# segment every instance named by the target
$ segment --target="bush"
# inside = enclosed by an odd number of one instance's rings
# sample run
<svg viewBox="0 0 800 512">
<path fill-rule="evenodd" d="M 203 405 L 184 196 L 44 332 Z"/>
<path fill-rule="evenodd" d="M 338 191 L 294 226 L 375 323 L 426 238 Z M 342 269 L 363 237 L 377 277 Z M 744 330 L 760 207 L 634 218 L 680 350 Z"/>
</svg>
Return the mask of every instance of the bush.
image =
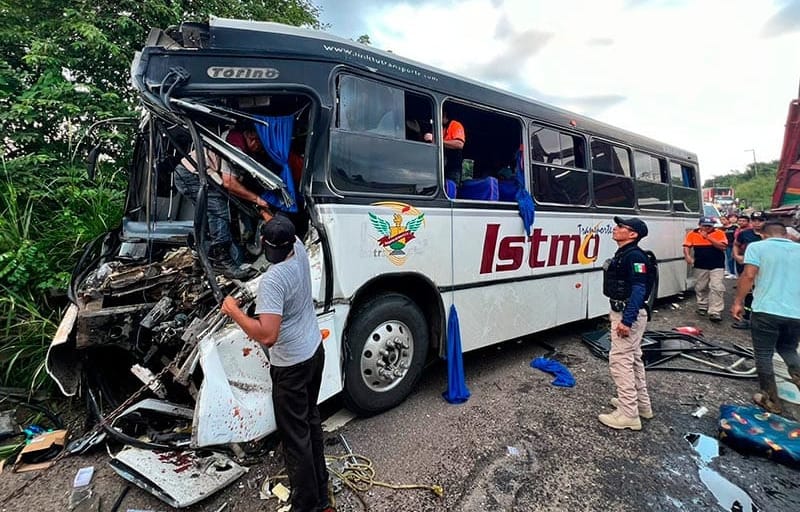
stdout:
<svg viewBox="0 0 800 512">
<path fill-rule="evenodd" d="M 0 339 L 0 383 L 5 386 L 30 386 L 37 389 L 46 380 L 42 371 L 44 356 L 57 327 L 64 304 L 63 296 L 75 261 L 85 244 L 118 224 L 121 218 L 125 181 L 118 172 L 102 173 L 97 183 L 88 183 L 85 170 L 72 166 L 50 168 L 45 166 L 25 172 L 18 161 L 15 166 L 5 166 L 0 186 L 0 320 Z M 36 181 L 38 175 L 53 176 L 47 181 Z"/>
</svg>

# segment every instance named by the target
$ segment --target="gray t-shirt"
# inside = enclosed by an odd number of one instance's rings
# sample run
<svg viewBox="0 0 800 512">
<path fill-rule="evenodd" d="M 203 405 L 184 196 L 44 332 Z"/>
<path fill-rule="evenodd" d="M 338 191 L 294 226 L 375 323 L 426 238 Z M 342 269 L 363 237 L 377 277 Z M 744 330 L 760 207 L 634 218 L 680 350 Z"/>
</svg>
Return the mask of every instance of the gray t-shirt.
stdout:
<svg viewBox="0 0 800 512">
<path fill-rule="evenodd" d="M 255 314 L 267 313 L 281 315 L 280 331 L 276 342 L 269 350 L 271 364 L 280 367 L 291 366 L 305 361 L 313 356 L 321 340 L 321 336 L 312 299 L 310 269 L 307 253 L 302 243 L 295 239 L 293 256 L 280 263 L 270 266 L 260 282 Z"/>
</svg>

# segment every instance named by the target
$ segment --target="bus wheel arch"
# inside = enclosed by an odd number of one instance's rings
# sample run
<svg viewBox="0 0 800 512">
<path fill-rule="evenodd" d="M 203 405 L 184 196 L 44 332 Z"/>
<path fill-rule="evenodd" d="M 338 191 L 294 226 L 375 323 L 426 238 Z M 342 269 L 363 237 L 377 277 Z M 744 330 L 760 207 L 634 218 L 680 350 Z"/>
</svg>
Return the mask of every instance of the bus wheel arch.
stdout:
<svg viewBox="0 0 800 512">
<path fill-rule="evenodd" d="M 440 344 L 444 314 L 441 299 L 434 285 L 424 277 L 413 274 L 401 274 L 377 278 L 365 284 L 353 297 L 351 311 L 345 326 L 343 372 L 345 377 L 344 397 L 347 407 L 361 415 L 372 415 L 394 407 L 403 401 L 413 390 L 429 357 Z"/>
</svg>

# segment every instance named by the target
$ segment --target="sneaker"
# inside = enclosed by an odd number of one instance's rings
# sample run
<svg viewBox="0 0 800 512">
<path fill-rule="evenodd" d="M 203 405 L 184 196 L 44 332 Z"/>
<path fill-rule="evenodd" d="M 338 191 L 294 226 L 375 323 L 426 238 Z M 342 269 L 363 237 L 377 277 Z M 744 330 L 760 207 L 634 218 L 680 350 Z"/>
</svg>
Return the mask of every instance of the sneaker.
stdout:
<svg viewBox="0 0 800 512">
<path fill-rule="evenodd" d="M 602 414 L 598 415 L 598 420 L 605 425 L 614 429 L 630 429 L 638 432 L 642 427 L 640 417 L 631 418 L 624 416 L 618 409 L 608 414 Z"/>
<path fill-rule="evenodd" d="M 711 322 L 717 323 L 721 322 L 722 319 L 720 314 L 718 313 L 710 313 L 708 317 Z"/>
<path fill-rule="evenodd" d="M 651 409 L 644 409 L 640 406 L 638 409 L 639 416 L 644 419 L 648 420 L 653 418 L 654 414 Z M 617 397 L 611 397 L 610 403 L 615 409 L 619 409 L 619 401 Z"/>
<path fill-rule="evenodd" d="M 740 320 L 742 321 L 733 322 L 732 327 L 736 329 L 741 329 L 745 330 L 750 329 L 751 325 L 749 320 Z"/>
<path fill-rule="evenodd" d="M 707 310 L 705 309 L 697 309 L 696 312 L 699 316 L 706 316 L 707 312 Z"/>
<path fill-rule="evenodd" d="M 733 274 L 727 274 L 726 276 L 725 274 L 725 279 L 736 279 L 739 277 Z"/>
</svg>

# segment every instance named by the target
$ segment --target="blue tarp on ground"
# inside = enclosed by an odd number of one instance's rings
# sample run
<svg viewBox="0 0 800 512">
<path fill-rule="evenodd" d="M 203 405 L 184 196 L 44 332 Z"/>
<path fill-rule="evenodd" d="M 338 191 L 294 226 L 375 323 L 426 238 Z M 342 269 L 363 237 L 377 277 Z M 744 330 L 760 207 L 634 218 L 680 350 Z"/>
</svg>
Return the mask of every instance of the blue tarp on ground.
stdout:
<svg viewBox="0 0 800 512">
<path fill-rule="evenodd" d="M 573 387 L 575 384 L 575 379 L 569 370 L 562 364 L 560 362 L 543 357 L 536 357 L 530 364 L 531 367 L 536 368 L 556 376 L 555 380 L 551 382 L 552 385 L 560 387 Z"/>
</svg>

